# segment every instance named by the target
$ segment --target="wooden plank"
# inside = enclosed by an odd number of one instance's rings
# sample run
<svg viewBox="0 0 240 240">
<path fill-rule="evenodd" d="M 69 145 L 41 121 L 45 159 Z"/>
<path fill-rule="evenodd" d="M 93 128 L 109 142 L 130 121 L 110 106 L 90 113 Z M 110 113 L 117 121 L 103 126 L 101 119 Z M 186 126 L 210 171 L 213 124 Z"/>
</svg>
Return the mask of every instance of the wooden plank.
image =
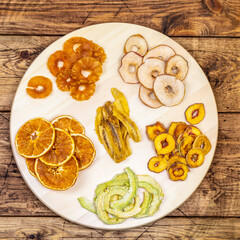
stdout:
<svg viewBox="0 0 240 240">
<path fill-rule="evenodd" d="M 182 38 L 174 37 L 173 39 L 175 40 L 191 53 L 203 69 L 207 76 L 213 89 L 217 102 L 219 112 L 240 112 L 240 87 L 239 83 L 240 77 L 240 71 L 238 64 L 240 61 L 240 55 L 239 51 L 240 47 L 240 41 L 235 38 Z M 50 44 L 59 37 L 19 36 L 2 36 L 0 39 L 0 111 L 8 111 L 10 110 L 14 95 L 21 78 L 34 59 Z"/>
<path fill-rule="evenodd" d="M 67 0 L 37 1 L 13 0 L 7 1 L 1 0 L 1 12 L 0 19 L 2 26 L 0 30 L 0 34 L 48 35 L 56 35 L 65 34 L 76 29 L 89 25 L 105 22 L 126 22 L 143 25 L 165 33 L 170 36 L 240 36 L 239 21 L 240 4 L 238 0 L 202 0 L 193 1 L 183 0 L 176 3 L 176 0 L 158 1 L 143 0 L 139 1 L 134 0 L 122 1 L 111 0 L 105 1 L 92 0 L 68 1 Z"/>
<path fill-rule="evenodd" d="M 30 217 L 19 217 L 15 218 L 7 217 L 0 217 L 0 239 L 60 239 L 67 240 L 74 239 L 116 239 L 114 240 L 123 239 L 209 239 L 213 240 L 226 239 L 230 239 L 232 240 L 240 238 L 240 234 L 239 230 L 240 226 L 240 222 L 238 218 L 205 218 L 191 217 L 187 218 L 175 217 L 166 217 L 153 223 L 140 227 L 129 230 L 117 231 L 111 231 L 91 229 L 72 223 L 59 217 L 40 217 L 36 218 Z"/>
<path fill-rule="evenodd" d="M 240 147 L 240 114 L 223 113 L 225 114 L 219 114 L 219 135 L 217 148 L 214 159 L 208 172 L 203 181 L 195 192 L 187 201 L 171 214 L 171 216 L 229 216 L 240 217 L 240 207 L 239 203 L 240 195 L 240 181 L 239 177 L 240 167 L 239 163 L 240 153 L 239 151 Z M 15 162 L 12 156 L 8 129 L 9 123 L 9 113 L 1 113 L 0 116 L 0 215 L 5 216 L 54 216 L 56 215 L 43 205 L 31 192 L 20 175 Z"/>
</svg>

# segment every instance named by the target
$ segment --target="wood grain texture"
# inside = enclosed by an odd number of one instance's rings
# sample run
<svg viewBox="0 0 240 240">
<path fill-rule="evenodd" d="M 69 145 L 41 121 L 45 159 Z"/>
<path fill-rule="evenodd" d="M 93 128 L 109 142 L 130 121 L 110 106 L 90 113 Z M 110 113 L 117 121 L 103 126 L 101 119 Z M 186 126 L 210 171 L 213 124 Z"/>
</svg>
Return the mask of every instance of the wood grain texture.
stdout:
<svg viewBox="0 0 240 240">
<path fill-rule="evenodd" d="M 56 0 L 49 1 L 43 0 L 1 0 L 0 15 L 1 28 L 0 29 L 0 34 L 49 35 L 54 35 L 65 34 L 76 29 L 101 22 L 125 22 L 143 25 L 162 32 L 170 36 L 240 36 L 240 19 L 239 15 L 240 9 L 240 4 L 238 0 L 202 0 L 192 1 L 184 0 L 176 2 L 175 0 L 159 1 L 155 1 L 143 0 L 139 1 L 133 0 L 106 0 L 102 1 L 96 0 L 82 0 L 78 1 Z"/>
<path fill-rule="evenodd" d="M 131 231 L 128 230 L 124 231 L 109 231 L 93 229 L 89 229 L 72 223 L 59 217 L 42 217 L 38 218 L 26 217 L 22 218 L 22 217 L 13 218 L 7 217 L 0 217 L 0 237 L 7 239 L 60 239 L 112 239 L 116 240 L 121 239 L 197 239 L 207 239 L 215 240 L 224 239 L 230 239 L 232 240 L 240 238 L 240 234 L 239 230 L 240 226 L 240 221 L 236 218 L 202 218 L 192 217 L 188 218 L 172 217 L 167 217 L 145 226 L 131 229 Z"/>
<path fill-rule="evenodd" d="M 239 51 L 240 47 L 240 41 L 236 38 L 186 38 L 174 37 L 173 39 L 183 46 L 188 51 L 189 51 L 200 65 L 210 81 L 217 103 L 219 112 L 240 112 L 240 83 L 240 70 L 239 65 L 240 59 L 240 55 Z M 44 36 L 2 36 L 0 39 L 0 111 L 9 111 L 18 85 L 23 75 L 34 59 L 49 45 L 59 37 L 54 36 L 50 37 Z"/>
<path fill-rule="evenodd" d="M 211 167 L 203 181 L 191 197 L 182 205 L 169 216 L 229 216 L 240 217 L 240 207 L 239 203 L 240 193 L 240 166 L 239 161 L 240 155 L 239 151 L 240 147 L 240 114 L 224 113 L 226 114 L 219 114 L 219 135 L 217 149 Z M 12 156 L 8 130 L 9 120 L 9 113 L 1 113 L 0 116 L 0 199 L 0 216 L 55 216 L 55 214 L 43 205 L 33 194 L 27 186 L 21 176 L 17 168 L 15 161 Z"/>
</svg>

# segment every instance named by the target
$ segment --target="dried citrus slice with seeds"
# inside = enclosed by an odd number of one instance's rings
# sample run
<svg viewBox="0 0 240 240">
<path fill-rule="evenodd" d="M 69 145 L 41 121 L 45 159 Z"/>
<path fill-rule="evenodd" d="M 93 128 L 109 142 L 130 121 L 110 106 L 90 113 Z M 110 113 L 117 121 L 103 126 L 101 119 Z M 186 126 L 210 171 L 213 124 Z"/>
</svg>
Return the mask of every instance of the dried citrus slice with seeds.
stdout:
<svg viewBox="0 0 240 240">
<path fill-rule="evenodd" d="M 65 42 L 63 47 L 63 51 L 66 53 L 67 59 L 73 63 L 80 59 L 80 58 L 93 56 L 92 55 L 94 50 L 94 43 L 91 41 L 82 37 L 72 37 Z"/>
<path fill-rule="evenodd" d="M 62 91 L 69 91 L 71 88 L 72 87 L 76 85 L 76 80 L 74 80 L 71 76 L 71 69 L 66 69 L 62 71 L 58 74 L 56 81 L 57 85 L 57 87 Z"/>
<path fill-rule="evenodd" d="M 26 158 L 25 161 L 26 159 L 26 164 L 31 175 L 34 175 L 32 176 L 37 177 L 35 171 L 35 163 L 36 159 L 34 158 Z"/>
<path fill-rule="evenodd" d="M 72 97 L 74 99 L 78 101 L 88 100 L 94 93 L 95 91 L 96 86 L 95 83 L 88 84 L 86 83 L 82 83 L 84 84 L 79 84 L 75 86 L 70 89 L 70 94 Z"/>
<path fill-rule="evenodd" d="M 91 56 L 97 60 L 102 64 L 104 63 L 106 59 L 106 55 L 103 48 L 98 45 L 99 44 L 94 43 L 93 55 Z"/>
<path fill-rule="evenodd" d="M 44 164 L 43 162 L 38 159 L 36 161 L 35 166 L 35 170 L 37 177 L 41 184 L 50 189 L 57 190 L 66 190 L 70 188 L 75 182 L 78 176 L 78 164 L 76 158 L 72 156 L 69 161 L 68 161 L 60 166 L 55 167 Z"/>
<path fill-rule="evenodd" d="M 33 98 L 44 98 L 50 95 L 52 91 L 52 84 L 51 80 L 45 77 L 41 76 L 34 76 L 36 77 L 32 77 L 29 81 L 26 90 L 28 95 L 32 97 Z"/>
<path fill-rule="evenodd" d="M 40 160 L 46 164 L 50 166 L 59 166 L 67 162 L 72 156 L 74 152 L 75 146 L 74 141 L 70 134 L 63 130 L 58 128 L 55 128 L 55 134 L 56 134 L 54 143 L 50 150 L 47 153 L 40 157 Z"/>
<path fill-rule="evenodd" d="M 76 158 L 78 162 L 79 166 L 79 170 L 81 170 L 85 169 L 91 165 L 95 157 L 95 153 L 96 153 L 94 145 L 90 139 L 84 135 L 80 134 L 72 134 L 72 138 L 74 139 L 75 145 L 75 151 L 74 155 Z"/>
<path fill-rule="evenodd" d="M 102 73 L 102 65 L 99 61 L 94 58 L 90 57 L 85 57 L 83 58 L 82 58 L 75 63 L 72 68 L 72 77 L 77 80 L 81 83 L 93 83 L 99 80 L 100 76 Z"/>
<path fill-rule="evenodd" d="M 52 74 L 53 76 L 57 77 L 60 72 L 61 71 L 65 69 L 71 69 L 72 65 L 72 63 L 67 60 L 66 57 L 65 53 L 63 51 L 59 50 L 52 54 L 49 58 L 47 64 L 49 70 Z"/>
<path fill-rule="evenodd" d="M 27 158 L 36 158 L 41 156 L 45 154 L 49 151 L 53 144 L 55 139 L 55 131 L 53 126 L 50 122 L 45 119 L 41 118 L 35 118 L 28 121 L 21 126 L 16 135 L 15 141 L 16 147 L 17 150 L 19 154 Z"/>
<path fill-rule="evenodd" d="M 84 128 L 81 124 L 81 123 L 71 116 L 64 115 L 56 117 L 52 122 L 51 122 L 54 127 L 55 128 L 59 128 L 69 133 L 70 134 L 83 134 L 85 133 L 85 129 Z"/>
</svg>

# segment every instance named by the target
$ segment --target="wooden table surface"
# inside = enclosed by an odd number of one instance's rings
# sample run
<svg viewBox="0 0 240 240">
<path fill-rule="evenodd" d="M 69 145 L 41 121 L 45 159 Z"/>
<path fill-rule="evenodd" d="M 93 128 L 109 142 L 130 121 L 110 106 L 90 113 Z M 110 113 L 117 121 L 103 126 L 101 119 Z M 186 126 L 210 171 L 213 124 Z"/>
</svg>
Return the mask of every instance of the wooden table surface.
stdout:
<svg viewBox="0 0 240 240">
<path fill-rule="evenodd" d="M 197 0 L 193 1 L 185 0 L 178 1 L 174 0 L 159 1 L 141 0 L 72 0 L 0 0 L 0 150 L 0 239 L 79 239 L 83 238 L 100 239 L 240 239 L 240 103 L 240 0 Z M 219 132 L 217 148 L 211 167 L 201 184 L 191 197 L 182 205 L 168 216 L 148 225 L 124 231 L 107 231 L 91 229 L 74 224 L 58 216 L 42 204 L 33 194 L 25 183 L 19 172 L 12 154 L 9 136 L 9 121 L 11 106 L 15 92 L 24 73 L 35 58 L 50 44 L 60 37 L 76 29 L 101 22 L 125 22 L 139 24 L 159 31 L 171 37 L 192 54 L 206 74 L 212 87 L 217 102 L 219 117 Z"/>
</svg>

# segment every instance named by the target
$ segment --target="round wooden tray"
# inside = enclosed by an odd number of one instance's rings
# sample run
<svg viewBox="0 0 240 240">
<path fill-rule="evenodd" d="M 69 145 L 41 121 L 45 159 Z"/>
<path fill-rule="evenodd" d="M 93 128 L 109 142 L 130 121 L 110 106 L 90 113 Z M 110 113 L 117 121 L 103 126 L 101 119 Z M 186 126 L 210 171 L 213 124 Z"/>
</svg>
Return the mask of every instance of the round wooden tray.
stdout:
<svg viewBox="0 0 240 240">
<path fill-rule="evenodd" d="M 123 23 L 108 23 L 90 26 L 80 29 L 68 34 L 54 42 L 39 55 L 27 70 L 20 83 L 13 102 L 11 115 L 10 130 L 12 149 L 18 167 L 25 181 L 34 194 L 48 207 L 57 214 L 73 222 L 89 227 L 103 229 L 123 229 L 135 227 L 154 221 L 167 215 L 187 200 L 200 184 L 208 170 L 212 160 L 216 146 L 218 131 L 218 118 L 216 105 L 213 93 L 208 81 L 200 67 L 191 55 L 177 43 L 165 35 L 151 29 L 141 26 Z M 71 115 L 80 121 L 86 129 L 86 134 L 94 143 L 96 150 L 96 157 L 92 165 L 85 170 L 80 172 L 77 181 L 73 187 L 65 191 L 56 191 L 48 189 L 41 185 L 39 181 L 29 173 L 24 158 L 17 153 L 15 146 L 15 137 L 18 130 L 23 123 L 34 117 L 41 117 L 51 120 L 60 115 Z M 165 44 L 170 46 L 187 60 L 189 64 L 189 71 L 185 80 L 186 92 L 182 103 L 174 107 L 162 107 L 158 109 L 152 109 L 144 105 L 138 97 L 139 84 L 125 84 L 119 75 L 118 70 L 123 52 L 124 44 L 127 38 L 134 34 L 142 34 L 151 48 L 160 44 Z M 174 182 L 170 180 L 166 171 L 159 174 L 150 172 L 147 167 L 148 160 L 156 154 L 152 143 L 145 134 L 145 126 L 160 121 L 167 127 L 174 121 L 185 121 L 184 113 L 188 106 L 199 102 L 204 103 L 206 115 L 203 121 L 196 126 L 211 140 L 212 150 L 207 154 L 203 165 L 190 171 L 185 181 Z M 136 174 L 149 174 L 161 185 L 165 196 L 159 210 L 154 216 L 140 219 L 131 218 L 120 224 L 114 225 L 106 225 L 94 214 L 83 209 L 77 201 L 77 197 L 84 196 L 93 199 L 94 191 L 97 185 L 110 179 L 116 174 L 122 172 L 128 166 L 133 169 Z M 48 70 L 47 65 L 48 57 L 57 50 L 61 50 L 65 41 L 73 36 L 81 36 L 91 40 L 103 47 L 107 55 L 107 59 L 103 66 L 103 73 L 96 85 L 96 92 L 88 101 L 78 102 L 72 99 L 68 92 L 62 92 L 56 87 L 55 79 Z M 142 140 L 138 143 L 131 141 L 132 155 L 122 162 L 117 164 L 109 157 L 104 148 L 100 143 L 94 130 L 94 123 L 97 106 L 102 106 L 107 100 L 113 100 L 111 93 L 111 87 L 116 87 L 125 94 L 130 106 L 130 117 L 135 121 L 141 132 Z M 53 83 L 53 91 L 49 97 L 39 100 L 33 99 L 26 94 L 26 88 L 28 80 L 35 75 L 40 75 L 50 78 Z"/>
</svg>

